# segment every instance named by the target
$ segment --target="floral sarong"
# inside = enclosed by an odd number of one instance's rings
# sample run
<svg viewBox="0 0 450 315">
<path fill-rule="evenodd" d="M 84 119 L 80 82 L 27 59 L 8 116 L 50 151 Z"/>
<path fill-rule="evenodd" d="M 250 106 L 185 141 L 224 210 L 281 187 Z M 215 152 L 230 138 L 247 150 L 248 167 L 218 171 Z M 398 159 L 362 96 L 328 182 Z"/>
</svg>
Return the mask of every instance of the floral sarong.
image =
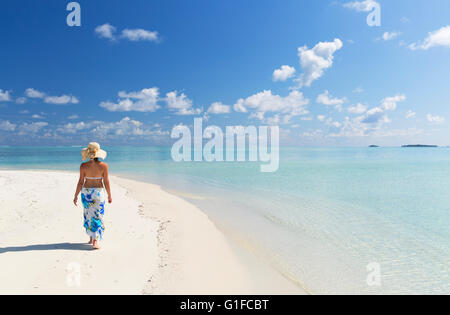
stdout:
<svg viewBox="0 0 450 315">
<path fill-rule="evenodd" d="M 88 235 L 95 240 L 102 240 L 104 231 L 105 230 L 103 218 L 105 209 L 106 197 L 104 188 L 83 188 L 81 192 L 81 198 L 84 209 L 84 227 Z"/>
</svg>

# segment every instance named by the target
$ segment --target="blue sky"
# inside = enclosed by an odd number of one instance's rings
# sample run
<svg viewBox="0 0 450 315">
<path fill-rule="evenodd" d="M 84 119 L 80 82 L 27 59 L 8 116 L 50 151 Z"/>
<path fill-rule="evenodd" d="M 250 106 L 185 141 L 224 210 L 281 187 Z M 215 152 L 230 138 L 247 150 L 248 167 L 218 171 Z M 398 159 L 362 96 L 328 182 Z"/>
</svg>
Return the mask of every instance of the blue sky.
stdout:
<svg viewBox="0 0 450 315">
<path fill-rule="evenodd" d="M 66 23 L 68 0 L 3 0 L 0 11 L 0 145 L 40 144 L 81 145 L 93 140 L 106 144 L 127 144 L 148 145 L 173 143 L 168 134 L 178 124 L 192 125 L 194 117 L 204 117 L 207 125 L 280 125 L 281 143 L 285 145 L 400 145 L 406 143 L 428 143 L 449 145 L 450 87 L 450 2 L 446 0 L 348 1 L 253 0 L 131 1 L 78 1 L 81 7 L 81 27 L 69 27 Z M 365 21 L 375 3 L 381 6 L 381 27 L 370 27 Z"/>
</svg>

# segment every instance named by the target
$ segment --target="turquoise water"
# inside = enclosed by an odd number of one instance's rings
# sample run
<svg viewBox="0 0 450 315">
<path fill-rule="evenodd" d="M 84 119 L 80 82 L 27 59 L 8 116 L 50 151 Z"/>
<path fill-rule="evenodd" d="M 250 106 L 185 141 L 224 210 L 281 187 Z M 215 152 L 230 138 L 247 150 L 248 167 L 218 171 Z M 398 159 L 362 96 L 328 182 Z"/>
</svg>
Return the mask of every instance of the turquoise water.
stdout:
<svg viewBox="0 0 450 315">
<path fill-rule="evenodd" d="M 171 161 L 169 147 L 108 147 L 108 160 L 112 172 L 162 185 L 167 191 L 179 193 L 206 212 L 221 230 L 238 244 L 271 265 L 288 278 L 312 293 L 434 294 L 439 293 L 450 294 L 450 148 L 280 148 L 280 170 L 275 173 L 259 173 L 260 163 L 209 163 L 205 162 L 175 163 Z M 80 147 L 0 147 L 0 169 L 38 169 L 77 170 L 80 159 Z M 366 268 L 371 263 L 379 263 L 381 280 L 380 286 L 369 286 L 366 280 L 369 274 Z"/>
</svg>

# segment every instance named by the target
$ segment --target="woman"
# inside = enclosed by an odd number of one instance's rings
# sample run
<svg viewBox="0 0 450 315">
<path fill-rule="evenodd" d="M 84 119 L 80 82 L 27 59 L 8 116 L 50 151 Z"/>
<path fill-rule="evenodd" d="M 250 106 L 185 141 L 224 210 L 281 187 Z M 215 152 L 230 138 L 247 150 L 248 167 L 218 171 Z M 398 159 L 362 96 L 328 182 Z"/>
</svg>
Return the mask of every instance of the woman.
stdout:
<svg viewBox="0 0 450 315">
<path fill-rule="evenodd" d="M 99 143 L 90 143 L 87 148 L 83 149 L 81 153 L 84 161 L 89 159 L 89 161 L 81 164 L 80 169 L 80 176 L 75 194 L 74 203 L 77 207 L 78 196 L 81 191 L 81 197 L 84 209 L 84 227 L 90 238 L 89 244 L 95 249 L 100 249 L 99 242 L 103 237 L 103 233 L 105 229 L 103 218 L 106 200 L 105 193 L 105 187 L 108 197 L 108 202 L 112 204 L 112 201 L 107 164 L 98 160 L 100 159 L 104 160 L 108 154 L 101 149 Z"/>
</svg>

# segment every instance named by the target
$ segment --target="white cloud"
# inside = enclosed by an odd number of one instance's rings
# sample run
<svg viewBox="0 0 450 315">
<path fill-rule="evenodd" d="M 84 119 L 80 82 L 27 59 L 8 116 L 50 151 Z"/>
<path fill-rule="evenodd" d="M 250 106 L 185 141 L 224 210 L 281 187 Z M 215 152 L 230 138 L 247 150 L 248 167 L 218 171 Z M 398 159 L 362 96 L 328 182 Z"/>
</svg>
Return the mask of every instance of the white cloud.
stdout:
<svg viewBox="0 0 450 315">
<path fill-rule="evenodd" d="M 339 122 L 335 121 L 331 123 L 332 126 L 336 128 L 339 128 L 343 125 Z"/>
<path fill-rule="evenodd" d="M 360 103 L 359 103 L 356 105 L 348 108 L 347 111 L 352 114 L 362 114 L 366 112 L 367 110 L 367 106 Z"/>
<path fill-rule="evenodd" d="M 227 105 L 225 105 L 220 102 L 216 102 L 212 104 L 211 105 L 207 111 L 207 113 L 216 114 L 226 114 L 231 112 L 231 107 Z"/>
<path fill-rule="evenodd" d="M 45 97 L 45 93 L 39 91 L 32 88 L 28 88 L 25 92 L 26 96 L 30 98 L 38 98 L 43 99 Z"/>
<path fill-rule="evenodd" d="M 36 114 L 32 115 L 32 118 L 35 119 L 43 119 L 44 117 L 40 115 Z"/>
<path fill-rule="evenodd" d="M 131 111 L 146 112 L 154 112 L 161 107 L 158 105 L 159 97 L 159 90 L 156 86 L 152 88 L 148 88 L 137 92 L 132 92 L 128 93 L 121 90 L 118 94 L 119 98 L 116 103 L 108 101 L 102 102 L 100 103 L 100 107 L 104 108 L 109 111 L 114 112 L 127 112 Z"/>
<path fill-rule="evenodd" d="M 381 106 L 373 108 L 365 112 L 365 114 L 356 118 L 356 121 L 364 124 L 371 125 L 376 128 L 385 123 L 390 123 L 391 121 L 386 114 L 386 111 L 392 111 L 396 110 L 398 102 L 406 101 L 406 96 L 402 94 L 391 97 L 384 98 L 381 102 Z"/>
<path fill-rule="evenodd" d="M 353 137 L 365 137 L 369 136 L 376 137 L 409 137 L 416 136 L 423 133 L 423 130 L 412 128 L 403 130 L 399 129 L 388 130 L 382 127 L 384 123 L 387 123 L 391 121 L 386 117 L 382 117 L 385 119 L 380 120 L 376 123 L 368 124 L 363 122 L 362 120 L 363 116 L 352 119 L 346 117 L 339 128 L 333 128 L 334 130 L 327 137 L 344 137 L 348 138 Z"/>
<path fill-rule="evenodd" d="M 51 104 L 55 104 L 59 105 L 64 104 L 78 104 L 79 100 L 75 97 L 70 95 L 54 96 L 47 96 L 46 93 L 36 90 L 32 88 L 28 88 L 25 92 L 25 95 L 29 98 L 43 99 L 45 103 Z"/>
<path fill-rule="evenodd" d="M 98 121 L 96 121 L 87 123 L 83 122 L 73 123 L 69 123 L 61 126 L 57 128 L 57 132 L 67 134 L 75 134 L 84 131 L 86 132 L 93 128 L 98 126 L 105 123 L 104 122 Z"/>
<path fill-rule="evenodd" d="M 20 97 L 16 99 L 16 103 L 19 104 L 25 104 L 27 100 L 25 97 Z"/>
<path fill-rule="evenodd" d="M 314 48 L 310 49 L 306 46 L 298 48 L 298 54 L 300 58 L 300 62 L 303 72 L 300 77 L 296 80 L 299 84 L 299 89 L 303 86 L 310 86 L 312 82 L 318 79 L 323 76 L 325 70 L 329 68 L 333 65 L 334 53 L 339 50 L 343 47 L 343 43 L 340 39 L 336 39 L 332 42 L 319 42 Z"/>
<path fill-rule="evenodd" d="M 383 34 L 381 38 L 385 41 L 393 40 L 394 39 L 401 35 L 401 33 L 399 32 L 387 32 L 383 33 Z"/>
<path fill-rule="evenodd" d="M 175 91 L 167 93 L 165 98 L 161 98 L 159 95 L 159 88 L 154 87 L 135 92 L 129 92 L 129 93 L 122 91 L 118 93 L 119 98 L 118 98 L 117 102 L 105 101 L 100 103 L 100 107 L 112 112 L 127 112 L 131 111 L 144 112 L 154 112 L 162 107 L 158 104 L 161 102 L 166 102 L 167 108 L 171 111 L 175 112 L 176 115 L 193 115 L 202 113 L 202 109 L 194 109 L 192 100 L 191 100 L 183 93 L 179 94 Z"/>
<path fill-rule="evenodd" d="M 247 113 L 248 111 L 246 107 L 245 108 L 243 99 L 239 99 L 237 103 L 233 106 L 233 108 L 236 112 Z"/>
<path fill-rule="evenodd" d="M 386 114 L 386 111 L 392 111 L 396 110 L 398 102 L 406 101 L 406 97 L 403 93 L 392 97 L 388 97 L 384 98 L 381 102 L 381 107 L 375 107 L 365 112 L 365 114 L 356 118 L 357 121 L 366 124 L 370 125 L 377 126 L 381 125 L 385 123 L 390 123 L 391 121 Z"/>
<path fill-rule="evenodd" d="M 346 98 L 341 98 L 333 97 L 327 90 L 322 93 L 323 94 L 318 95 L 317 99 L 316 100 L 317 103 L 322 104 L 328 106 L 334 106 L 340 111 L 342 108 L 342 104 L 346 102 Z"/>
<path fill-rule="evenodd" d="M 48 124 L 47 122 L 35 122 L 37 123 L 33 123 L 27 124 L 29 123 L 23 123 L 23 124 L 19 126 L 19 135 L 35 134 L 45 127 L 49 125 Z"/>
<path fill-rule="evenodd" d="M 409 129 L 401 129 L 383 130 L 379 130 L 374 133 L 375 136 L 382 137 L 397 137 L 395 138 L 402 137 L 415 137 L 424 133 L 424 129 L 411 128 L 407 128 Z"/>
<path fill-rule="evenodd" d="M 6 120 L 7 121 L 0 121 L 0 130 L 5 131 L 14 131 L 16 129 L 17 125 L 10 122 Z"/>
<path fill-rule="evenodd" d="M 322 130 L 318 129 L 315 129 L 317 130 L 303 132 L 302 135 L 302 137 L 310 137 L 314 138 L 322 136 L 324 132 Z"/>
<path fill-rule="evenodd" d="M 296 72 L 295 68 L 288 65 L 282 65 L 280 69 L 276 69 L 273 73 L 273 81 L 281 81 L 283 82 L 294 76 L 295 72 Z"/>
<path fill-rule="evenodd" d="M 403 17 L 399 20 L 403 23 L 409 23 L 410 21 L 411 20 L 407 17 Z"/>
<path fill-rule="evenodd" d="M 367 124 L 375 124 L 381 122 L 388 122 L 388 118 L 385 114 L 384 110 L 378 106 L 367 111 L 365 115 L 359 117 L 360 121 Z"/>
<path fill-rule="evenodd" d="M 268 118 L 265 120 L 268 125 L 279 125 L 281 121 L 280 115 L 278 114 L 277 114 L 273 116 Z"/>
<path fill-rule="evenodd" d="M 353 118 L 345 117 L 344 121 L 340 123 L 330 125 L 332 126 L 331 133 L 328 135 L 331 137 L 361 137 L 370 135 L 376 132 L 381 128 L 383 124 L 391 122 L 390 121 L 380 108 L 375 108 L 372 110 L 370 110 L 364 115 Z"/>
<path fill-rule="evenodd" d="M 374 128 L 376 129 L 380 126 L 387 123 L 391 123 L 390 119 L 381 108 L 377 107 L 374 108 L 369 110 L 368 110 L 364 116 L 359 117 L 361 122 L 365 124 L 370 125 Z"/>
<path fill-rule="evenodd" d="M 426 117 L 429 122 L 436 124 L 441 124 L 445 122 L 445 118 L 441 116 L 434 116 L 430 114 L 426 114 L 428 115 Z"/>
<path fill-rule="evenodd" d="M 116 122 L 111 122 L 97 121 L 87 122 L 69 123 L 58 127 L 56 132 L 64 134 L 78 134 L 83 133 L 88 134 L 92 133 L 98 137 L 103 138 L 110 136 L 164 136 L 170 133 L 161 130 L 157 124 L 152 127 L 145 126 L 142 122 L 126 117 L 121 120 Z"/>
<path fill-rule="evenodd" d="M 202 109 L 194 109 L 192 100 L 191 100 L 183 93 L 182 92 L 179 96 L 177 91 L 173 91 L 166 94 L 166 98 L 167 106 L 169 110 L 174 111 L 176 115 L 194 115 L 202 113 Z"/>
<path fill-rule="evenodd" d="M 61 96 L 47 96 L 44 98 L 44 102 L 50 104 L 54 104 L 58 105 L 69 104 L 69 103 L 73 104 L 77 104 L 80 102 L 79 101 L 76 97 L 67 95 L 63 95 Z"/>
<path fill-rule="evenodd" d="M 424 41 L 412 44 L 408 47 L 412 50 L 427 50 L 433 47 L 450 47 L 450 25 L 448 26 L 443 27 L 440 29 L 429 33 L 427 38 Z"/>
<path fill-rule="evenodd" d="M 116 135 L 136 135 L 141 136 L 147 133 L 147 130 L 142 129 L 143 123 L 135 120 L 130 119 L 129 117 L 124 117 L 120 122 L 102 124 L 96 127 L 93 131 L 94 133 L 98 133 L 101 135 L 106 135 L 111 132 Z"/>
<path fill-rule="evenodd" d="M 358 11 L 359 12 L 369 12 L 373 10 L 374 8 L 375 7 L 379 5 L 377 1 L 373 0 L 366 0 L 362 1 L 354 1 L 345 3 L 342 5 L 346 8 Z"/>
<path fill-rule="evenodd" d="M 361 94 L 364 93 L 364 89 L 362 87 L 358 87 L 354 89 L 353 92 L 353 93 L 357 94 Z"/>
<path fill-rule="evenodd" d="M 327 116 L 321 115 L 319 115 L 318 114 L 317 119 L 322 122 L 325 121 L 326 117 Z"/>
<path fill-rule="evenodd" d="M 122 31 L 122 33 L 121 37 L 125 38 L 131 41 L 158 41 L 159 37 L 158 36 L 158 32 L 154 31 L 149 31 L 142 29 L 126 29 Z"/>
<path fill-rule="evenodd" d="M 126 39 L 133 42 L 142 41 L 151 41 L 155 42 L 159 40 L 159 36 L 158 32 L 154 31 L 150 31 L 143 29 L 125 29 L 120 33 L 120 38 Z M 100 38 L 105 38 L 114 41 L 117 39 L 115 35 L 117 28 L 107 23 L 96 27 L 95 32 Z"/>
<path fill-rule="evenodd" d="M 77 115 L 72 115 L 67 118 L 70 120 L 78 119 L 80 117 Z"/>
<path fill-rule="evenodd" d="M 406 100 L 406 96 L 403 94 L 399 95 L 397 95 L 393 97 L 388 97 L 382 100 L 382 109 L 387 110 L 395 110 L 397 107 L 397 103 L 400 102 L 401 102 Z"/>
<path fill-rule="evenodd" d="M 405 119 L 410 119 L 415 117 L 416 115 L 416 113 L 411 110 L 407 110 L 409 111 L 407 112 L 405 117 L 407 118 Z"/>
<path fill-rule="evenodd" d="M 335 137 L 347 137 L 364 136 L 377 134 L 381 135 L 381 129 L 383 125 L 391 122 L 391 121 L 385 112 L 395 110 L 397 107 L 397 103 L 406 100 L 406 96 L 402 94 L 391 97 L 387 97 L 382 100 L 380 106 L 372 108 L 368 110 L 366 106 L 360 104 L 348 109 L 349 112 L 363 114 L 354 118 L 346 117 L 342 123 L 337 124 L 330 119 L 326 123 L 334 128 L 330 136 Z"/>
<path fill-rule="evenodd" d="M 7 91 L 5 91 L 1 89 L 0 90 L 0 102 L 7 102 L 11 100 L 10 96 L 10 92 L 6 90 Z"/>
<path fill-rule="evenodd" d="M 302 92 L 296 91 L 292 91 L 288 96 L 284 97 L 272 94 L 272 91 L 268 90 L 264 90 L 264 91 L 253 95 L 245 99 L 239 99 L 234 106 L 235 111 L 242 112 L 247 112 L 250 110 L 254 111 L 251 115 L 252 118 L 264 119 L 264 115 L 269 112 L 283 114 L 283 122 L 286 123 L 294 116 L 303 115 L 310 113 L 306 110 L 306 106 L 309 102 L 309 100 L 305 98 Z"/>
<path fill-rule="evenodd" d="M 109 123 L 101 123 L 90 132 L 97 134 L 101 137 L 105 137 L 109 135 L 120 136 L 164 136 L 170 134 L 167 132 L 165 132 L 159 129 L 154 130 L 144 126 L 142 122 L 130 119 L 129 117 L 124 117 L 121 121 Z"/>
<path fill-rule="evenodd" d="M 113 40 L 115 39 L 115 35 L 114 34 L 116 30 L 117 29 L 113 26 L 107 23 L 96 27 L 95 32 L 99 37 L 108 39 Z"/>
</svg>

